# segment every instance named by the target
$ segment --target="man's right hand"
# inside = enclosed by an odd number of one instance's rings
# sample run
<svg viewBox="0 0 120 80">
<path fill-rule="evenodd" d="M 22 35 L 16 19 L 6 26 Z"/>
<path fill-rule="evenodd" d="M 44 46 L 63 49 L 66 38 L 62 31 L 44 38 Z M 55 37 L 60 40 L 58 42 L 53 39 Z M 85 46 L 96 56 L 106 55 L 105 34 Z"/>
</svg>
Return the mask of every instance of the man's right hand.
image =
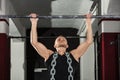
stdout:
<svg viewBox="0 0 120 80">
<path fill-rule="evenodd" d="M 29 16 L 33 18 L 30 18 L 30 21 L 33 22 L 37 22 L 38 20 L 37 16 L 39 16 L 35 13 L 31 13 Z"/>
</svg>

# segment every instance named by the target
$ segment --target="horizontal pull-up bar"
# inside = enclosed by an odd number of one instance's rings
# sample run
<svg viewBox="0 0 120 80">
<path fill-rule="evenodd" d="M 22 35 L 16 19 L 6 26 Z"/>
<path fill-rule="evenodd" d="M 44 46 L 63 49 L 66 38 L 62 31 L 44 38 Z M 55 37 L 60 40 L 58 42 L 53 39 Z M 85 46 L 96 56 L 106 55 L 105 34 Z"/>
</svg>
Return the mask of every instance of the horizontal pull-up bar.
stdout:
<svg viewBox="0 0 120 80">
<path fill-rule="evenodd" d="M 52 15 L 50 16 L 38 16 L 35 18 L 44 19 L 82 19 L 87 17 L 84 15 Z M 101 18 L 104 19 L 102 18 L 107 19 L 120 19 L 120 15 L 92 15 L 91 18 Z M 11 15 L 0 15 L 0 18 L 33 18 L 30 16 L 25 16 Z"/>
<path fill-rule="evenodd" d="M 75 38 L 86 38 L 86 36 L 65 36 L 65 38 L 69 39 L 72 38 L 70 39 Z M 43 36 L 37 38 L 44 39 L 52 39 L 53 37 L 53 39 L 58 37 L 54 36 L 44 36 L 42 37 Z M 9 38 L 24 38 L 22 39 L 27 38 L 31 38 L 28 36 L 9 36 Z"/>
</svg>

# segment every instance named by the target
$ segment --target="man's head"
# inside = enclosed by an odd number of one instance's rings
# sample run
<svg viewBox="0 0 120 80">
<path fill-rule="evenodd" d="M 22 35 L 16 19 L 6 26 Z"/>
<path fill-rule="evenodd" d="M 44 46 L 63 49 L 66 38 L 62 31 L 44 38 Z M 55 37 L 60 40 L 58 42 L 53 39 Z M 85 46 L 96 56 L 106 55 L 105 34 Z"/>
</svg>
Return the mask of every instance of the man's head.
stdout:
<svg viewBox="0 0 120 80">
<path fill-rule="evenodd" d="M 58 36 L 55 41 L 54 45 L 54 49 L 55 48 L 63 47 L 67 49 L 68 48 L 68 44 L 67 39 L 63 36 Z"/>
</svg>

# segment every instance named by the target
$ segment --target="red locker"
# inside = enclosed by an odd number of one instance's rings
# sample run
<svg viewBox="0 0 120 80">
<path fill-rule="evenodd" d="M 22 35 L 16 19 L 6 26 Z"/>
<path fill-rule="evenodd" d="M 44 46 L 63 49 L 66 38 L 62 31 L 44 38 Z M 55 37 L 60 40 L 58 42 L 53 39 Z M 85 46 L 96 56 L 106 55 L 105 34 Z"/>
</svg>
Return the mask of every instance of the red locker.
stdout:
<svg viewBox="0 0 120 80">
<path fill-rule="evenodd" d="M 0 33 L 0 80 L 10 80 L 10 55 L 9 42 L 8 36 L 4 33 Z"/>
<path fill-rule="evenodd" d="M 100 72 L 101 80 L 119 80 L 119 75 L 118 60 L 118 51 L 117 36 L 119 34 L 115 33 L 102 33 L 101 36 L 100 41 L 100 45 L 98 46 L 102 46 L 100 48 L 100 53 L 101 57 L 100 61 L 101 60 L 99 64 L 100 64 L 99 68 L 100 66 Z"/>
</svg>

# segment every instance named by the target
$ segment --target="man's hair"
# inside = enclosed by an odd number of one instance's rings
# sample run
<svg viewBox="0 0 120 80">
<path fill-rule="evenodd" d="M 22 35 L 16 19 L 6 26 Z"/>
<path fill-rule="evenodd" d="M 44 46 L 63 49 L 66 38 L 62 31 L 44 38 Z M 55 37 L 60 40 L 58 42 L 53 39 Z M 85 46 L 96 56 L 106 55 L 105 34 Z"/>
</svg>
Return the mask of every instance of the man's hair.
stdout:
<svg viewBox="0 0 120 80">
<path fill-rule="evenodd" d="M 66 36 L 62 35 L 59 35 L 55 37 L 55 41 L 59 36 L 60 38 L 60 36 L 65 38 L 67 40 Z"/>
</svg>

